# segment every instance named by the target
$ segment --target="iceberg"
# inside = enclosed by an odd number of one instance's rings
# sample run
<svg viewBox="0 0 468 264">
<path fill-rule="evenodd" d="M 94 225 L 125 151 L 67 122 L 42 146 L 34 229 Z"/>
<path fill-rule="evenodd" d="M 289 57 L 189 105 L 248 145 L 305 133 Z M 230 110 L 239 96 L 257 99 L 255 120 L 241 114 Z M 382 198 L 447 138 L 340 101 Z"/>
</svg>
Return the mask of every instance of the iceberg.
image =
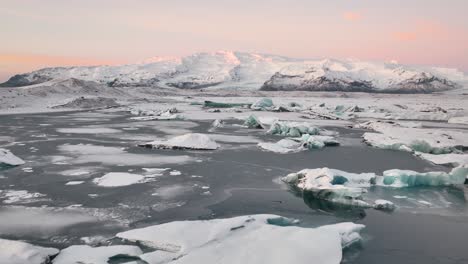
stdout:
<svg viewBox="0 0 468 264">
<path fill-rule="evenodd" d="M 127 261 L 134 260 L 139 260 L 139 256 L 143 253 L 140 248 L 136 246 L 124 245 L 103 246 L 99 247 L 93 247 L 86 245 L 74 245 L 60 251 L 57 257 L 55 257 L 52 263 L 55 264 L 87 263 L 100 264 L 104 264 L 109 263 L 109 260 L 112 259 L 118 263 L 125 263 L 123 262 L 117 262 L 119 258 Z"/>
<path fill-rule="evenodd" d="M 219 148 L 219 145 L 207 135 L 203 134 L 195 133 L 188 133 L 188 134 L 177 136 L 165 141 L 154 141 L 142 144 L 139 144 L 139 146 L 149 147 L 163 149 L 182 149 L 205 150 L 214 150 Z"/>
<path fill-rule="evenodd" d="M 118 187 L 132 185 L 134 184 L 143 182 L 145 179 L 145 177 L 141 175 L 137 174 L 128 173 L 116 172 L 110 172 L 101 177 L 97 178 L 96 178 L 92 181 L 99 186 L 106 187 Z"/>
<path fill-rule="evenodd" d="M 54 248 L 42 247 L 33 245 L 25 242 L 3 239 L 0 238 L 0 262 L 7 264 L 40 264 L 49 263 L 51 257 L 58 254 L 59 250 Z"/>
<path fill-rule="evenodd" d="M 458 130 L 443 130 L 439 129 L 407 127 L 397 123 L 391 122 L 370 121 L 358 125 L 359 128 L 371 129 L 379 133 L 368 132 L 364 133 L 363 137 L 366 143 L 378 148 L 400 150 L 412 152 L 414 151 L 433 154 L 444 154 L 454 152 L 459 148 L 468 147 L 468 135 L 466 132 Z"/>
<path fill-rule="evenodd" d="M 307 263 L 336 264 L 340 263 L 343 249 L 361 240 L 359 233 L 365 226 L 352 223 L 344 223 L 314 228 L 306 228 L 295 226 L 297 220 L 287 218 L 275 215 L 252 215 L 221 219 L 186 221 L 176 221 L 118 233 L 117 237 L 142 244 L 158 250 L 143 254 L 139 258 L 149 263 L 221 263 L 226 264 L 243 263 L 247 264 L 254 263 Z M 282 250 L 271 250 L 277 248 Z"/>
<path fill-rule="evenodd" d="M 272 99 L 268 98 L 263 98 L 261 99 L 260 99 L 253 104 L 252 104 L 250 108 L 254 110 L 269 110 L 273 108 L 274 106 Z"/>
<path fill-rule="evenodd" d="M 370 187 L 376 176 L 374 173 L 366 173 L 356 174 L 328 168 L 320 168 L 318 169 L 305 169 L 298 172 L 289 174 L 281 179 L 285 182 L 294 186 L 304 192 L 308 192 L 318 199 L 327 200 L 334 203 L 363 207 L 371 207 L 368 203 L 363 200 L 363 194 L 367 192 L 365 188 Z"/>
<path fill-rule="evenodd" d="M 429 161 L 435 164 L 442 165 L 450 165 L 455 167 L 463 165 L 468 165 L 468 154 L 457 153 L 439 154 L 440 155 L 425 153 L 417 152 L 414 154 L 418 156 L 421 158 Z"/>
<path fill-rule="evenodd" d="M 288 153 L 297 152 L 309 149 L 320 149 L 326 146 L 335 146 L 339 145 L 339 142 L 331 136 L 325 136 L 304 134 L 301 138 L 289 138 L 283 139 L 275 143 L 270 143 L 264 142 L 258 143 L 258 146 L 263 149 L 269 151 L 283 154 Z"/>
<path fill-rule="evenodd" d="M 0 167 L 5 166 L 16 166 L 24 164 L 25 162 L 21 159 L 8 150 L 3 148 L 0 148 Z"/>
<path fill-rule="evenodd" d="M 269 134 L 286 136 L 293 137 L 300 137 L 304 134 L 314 135 L 318 135 L 320 132 L 319 128 L 316 127 L 309 123 L 305 122 L 291 122 L 279 121 L 275 121 L 271 126 L 267 132 Z"/>
<path fill-rule="evenodd" d="M 443 172 L 427 172 L 423 173 L 409 170 L 402 170 L 396 169 L 384 171 L 382 177 L 378 177 L 376 183 L 378 185 L 388 187 L 405 187 L 428 186 L 445 186 L 452 185 L 463 184 L 468 175 L 468 166 L 460 166 L 453 169 L 449 173 Z"/>
<path fill-rule="evenodd" d="M 376 200 L 375 199 L 373 207 L 378 210 L 388 211 L 392 211 L 395 209 L 395 205 L 391 201 L 380 199 Z"/>
<path fill-rule="evenodd" d="M 244 122 L 244 126 L 248 127 L 246 128 L 257 129 L 264 129 L 264 126 L 255 115 L 250 115 Z"/>
</svg>

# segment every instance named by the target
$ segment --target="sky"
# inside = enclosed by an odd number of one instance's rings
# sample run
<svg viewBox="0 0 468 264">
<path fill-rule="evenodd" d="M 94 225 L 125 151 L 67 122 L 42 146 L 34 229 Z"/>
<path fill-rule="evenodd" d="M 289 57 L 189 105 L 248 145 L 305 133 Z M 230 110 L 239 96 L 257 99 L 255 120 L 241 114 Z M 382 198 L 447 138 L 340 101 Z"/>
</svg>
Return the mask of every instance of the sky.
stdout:
<svg viewBox="0 0 468 264">
<path fill-rule="evenodd" d="M 0 82 L 14 74 L 26 72 L 45 67 L 60 66 L 112 64 L 134 63 L 155 56 L 183 56 L 198 52 L 207 52 L 226 50 L 266 53 L 301 58 L 347 58 L 384 61 L 394 60 L 406 64 L 434 65 L 458 68 L 468 73 L 468 0 L 263 0 L 94 0 L 0 0 Z"/>
</svg>

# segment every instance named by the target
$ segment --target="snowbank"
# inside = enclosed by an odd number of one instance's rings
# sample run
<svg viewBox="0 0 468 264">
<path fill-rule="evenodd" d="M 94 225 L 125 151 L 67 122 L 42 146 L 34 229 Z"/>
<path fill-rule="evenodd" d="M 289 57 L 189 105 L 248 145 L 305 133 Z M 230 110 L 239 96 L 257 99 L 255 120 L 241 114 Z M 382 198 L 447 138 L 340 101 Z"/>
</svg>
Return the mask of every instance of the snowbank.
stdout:
<svg viewBox="0 0 468 264">
<path fill-rule="evenodd" d="M 275 215 L 253 215 L 251 216 L 241 216 L 232 218 L 195 221 L 177 221 L 124 232 L 117 234 L 118 237 L 132 241 L 136 241 L 158 250 L 139 257 L 149 263 L 221 263 L 227 264 L 232 263 L 307 263 L 336 264 L 340 263 L 342 256 L 342 249 L 360 240 L 359 233 L 365 226 L 351 223 L 345 223 L 315 228 L 304 228 L 293 226 L 297 221 Z M 282 250 L 271 250 L 276 248 Z"/>
<path fill-rule="evenodd" d="M 204 150 L 214 150 L 220 147 L 219 145 L 207 135 L 203 134 L 195 133 L 189 133 L 184 135 L 174 137 L 166 141 L 154 141 L 142 144 L 139 145 L 141 146 L 166 149 L 183 149 Z"/>
</svg>

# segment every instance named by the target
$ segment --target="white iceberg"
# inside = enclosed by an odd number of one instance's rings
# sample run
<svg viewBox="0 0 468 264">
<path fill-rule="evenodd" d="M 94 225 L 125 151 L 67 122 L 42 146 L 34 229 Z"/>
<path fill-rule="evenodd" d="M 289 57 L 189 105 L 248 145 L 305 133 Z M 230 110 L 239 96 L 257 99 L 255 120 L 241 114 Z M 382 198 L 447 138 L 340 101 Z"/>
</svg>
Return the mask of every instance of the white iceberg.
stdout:
<svg viewBox="0 0 468 264">
<path fill-rule="evenodd" d="M 371 207 L 368 203 L 364 201 L 362 195 L 368 191 L 364 188 L 370 187 L 376 176 L 374 173 L 366 173 L 356 174 L 328 168 L 320 168 L 318 169 L 305 169 L 298 172 L 289 174 L 285 177 L 282 178 L 283 181 L 296 187 L 303 191 L 307 191 L 314 195 L 318 199 L 322 199 L 339 204 L 363 207 Z"/>
<path fill-rule="evenodd" d="M 263 149 L 269 151 L 278 153 L 283 154 L 302 151 L 304 148 L 302 145 L 302 143 L 289 138 L 287 138 L 279 141 L 275 143 L 262 142 L 258 143 L 258 146 Z"/>
<path fill-rule="evenodd" d="M 129 173 L 115 172 L 110 172 L 112 173 L 108 173 L 101 177 L 97 178 L 94 179 L 93 182 L 98 185 L 104 187 L 117 187 L 126 186 L 143 182 L 146 178 L 142 175 Z"/>
<path fill-rule="evenodd" d="M 214 150 L 219 148 L 219 145 L 207 135 L 203 134 L 195 133 L 188 133 L 188 134 L 177 136 L 165 141 L 154 141 L 142 144 L 139 145 L 153 148 L 174 149 L 182 149 L 205 150 Z"/>
<path fill-rule="evenodd" d="M 448 123 L 459 124 L 466 124 L 464 125 L 468 124 L 468 116 L 460 116 L 458 117 L 453 117 L 448 120 Z"/>
<path fill-rule="evenodd" d="M 2 148 L 0 148 L 0 167 L 3 165 L 12 166 L 16 166 L 21 165 L 25 163 L 23 160 L 16 156 L 10 151 L 6 149 Z"/>
<path fill-rule="evenodd" d="M 279 121 L 275 121 L 271 126 L 267 132 L 269 134 L 286 136 L 293 137 L 300 137 L 304 134 L 314 135 L 318 135 L 320 132 L 319 128 L 309 123 L 305 122 L 293 122 Z"/>
<path fill-rule="evenodd" d="M 133 257 L 137 260 L 142 253 L 141 249 L 137 246 L 121 245 L 105 246 L 97 247 L 93 247 L 86 245 L 74 245 L 60 251 L 59 255 L 53 260 L 52 264 L 63 264 L 80 263 L 105 264 L 109 263 L 109 259 L 113 257 L 120 257 L 124 258 Z"/>
<path fill-rule="evenodd" d="M 386 200 L 380 199 L 378 199 L 374 201 L 374 203 L 373 207 L 378 210 L 388 211 L 392 211 L 395 209 L 395 205 L 393 202 Z"/>
<path fill-rule="evenodd" d="M 37 246 L 25 242 L 3 239 L 0 238 L 0 263 L 11 264 L 42 264 L 49 263 L 51 257 L 59 253 L 59 250 L 54 248 L 49 248 Z"/>
<path fill-rule="evenodd" d="M 330 136 L 325 136 L 304 134 L 301 138 L 289 138 L 283 139 L 275 143 L 270 143 L 264 142 L 258 143 L 258 146 L 263 149 L 269 151 L 283 154 L 288 153 L 297 152 L 309 149 L 320 149 L 326 146 L 334 146 L 339 145 L 339 142 L 334 138 Z"/>
<path fill-rule="evenodd" d="M 423 173 L 409 170 L 401 170 L 397 169 L 389 170 L 383 172 L 383 176 L 377 177 L 376 182 L 377 185 L 388 187 L 404 187 L 427 186 L 445 186 L 452 185 L 463 184 L 468 175 L 468 166 L 460 166 L 453 169 L 449 173 L 443 172 L 427 172 Z"/>
<path fill-rule="evenodd" d="M 435 154 L 444 154 L 452 152 L 458 148 L 468 146 L 468 133 L 458 130 L 422 128 L 417 128 L 405 127 L 395 123 L 375 121 L 370 121 L 357 126 L 361 128 L 371 129 L 380 133 L 374 133 L 368 132 L 363 135 L 364 140 L 369 144 L 375 147 L 389 149 L 409 151 L 414 151 Z"/>
<path fill-rule="evenodd" d="M 439 154 L 440 155 L 426 153 L 416 152 L 415 154 L 423 159 L 427 160 L 435 164 L 442 165 L 450 165 L 455 167 L 457 166 L 468 165 L 468 154 L 457 153 Z"/>
<path fill-rule="evenodd" d="M 305 228 L 293 226 L 297 221 L 275 215 L 254 215 L 250 216 L 242 216 L 225 219 L 220 219 L 193 221 L 177 221 L 119 233 L 117 237 L 141 243 L 158 250 L 140 256 L 141 259 L 149 263 L 221 263 L 225 264 L 250 263 L 306 263 L 339 264 L 342 258 L 342 249 L 361 239 L 359 233 L 365 226 L 351 223 L 345 223 L 315 228 Z"/>
</svg>

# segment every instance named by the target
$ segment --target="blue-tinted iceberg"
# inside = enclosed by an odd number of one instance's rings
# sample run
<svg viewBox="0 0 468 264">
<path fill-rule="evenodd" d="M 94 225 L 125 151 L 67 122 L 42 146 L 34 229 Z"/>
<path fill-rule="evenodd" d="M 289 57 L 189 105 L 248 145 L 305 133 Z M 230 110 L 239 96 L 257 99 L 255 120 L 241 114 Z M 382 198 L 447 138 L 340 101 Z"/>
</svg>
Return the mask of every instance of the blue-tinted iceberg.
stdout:
<svg viewBox="0 0 468 264">
<path fill-rule="evenodd" d="M 444 186 L 462 184 L 464 183 L 466 178 L 468 175 L 468 167 L 464 166 L 460 166 L 453 169 L 449 173 L 443 172 L 428 172 L 422 173 L 414 171 L 408 170 L 401 170 L 397 169 L 389 170 L 383 172 L 383 176 L 377 178 L 376 184 L 381 186 L 396 187 L 405 187 L 428 186 Z"/>
</svg>

